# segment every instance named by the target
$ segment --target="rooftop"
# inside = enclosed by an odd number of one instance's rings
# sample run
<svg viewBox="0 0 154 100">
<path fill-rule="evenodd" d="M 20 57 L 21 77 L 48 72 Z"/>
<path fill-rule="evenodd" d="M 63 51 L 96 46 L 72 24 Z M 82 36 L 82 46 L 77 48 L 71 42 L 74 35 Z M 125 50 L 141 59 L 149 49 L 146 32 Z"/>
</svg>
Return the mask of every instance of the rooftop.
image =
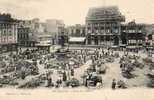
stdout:
<svg viewBox="0 0 154 100">
<path fill-rule="evenodd" d="M 17 20 L 11 17 L 11 14 L 5 13 L 0 13 L 0 23 L 6 23 L 13 22 L 17 22 Z"/>
<path fill-rule="evenodd" d="M 87 15 L 86 20 L 114 20 L 125 21 L 125 17 L 122 15 L 117 6 L 109 6 L 107 7 L 102 7 L 94 8 L 90 8 Z"/>
</svg>

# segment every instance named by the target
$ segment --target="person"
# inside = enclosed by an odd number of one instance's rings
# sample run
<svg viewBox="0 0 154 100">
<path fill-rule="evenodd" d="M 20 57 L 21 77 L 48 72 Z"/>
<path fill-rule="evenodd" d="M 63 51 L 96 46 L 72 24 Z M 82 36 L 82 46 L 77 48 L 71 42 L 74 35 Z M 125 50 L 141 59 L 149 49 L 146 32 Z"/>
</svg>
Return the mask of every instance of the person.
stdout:
<svg viewBox="0 0 154 100">
<path fill-rule="evenodd" d="M 47 80 L 48 84 L 47 82 L 47 87 L 51 86 L 52 84 L 52 78 L 50 77 L 49 76 Z"/>
<path fill-rule="evenodd" d="M 71 69 L 71 76 L 74 76 L 74 69 Z"/>
<path fill-rule="evenodd" d="M 124 88 L 122 89 L 127 88 L 125 82 L 121 80 L 120 80 L 117 82 L 118 88 Z"/>
<path fill-rule="evenodd" d="M 88 87 L 88 77 L 86 77 L 85 84 L 86 87 Z"/>
<path fill-rule="evenodd" d="M 67 80 L 67 76 L 65 71 L 63 74 L 63 81 L 66 81 Z"/>
<path fill-rule="evenodd" d="M 57 79 L 56 84 L 56 88 L 60 87 L 61 83 L 62 85 L 62 81 L 59 77 L 59 79 Z"/>
<path fill-rule="evenodd" d="M 117 80 L 113 79 L 112 84 L 112 89 L 114 90 L 116 87 L 116 81 Z"/>
<path fill-rule="evenodd" d="M 21 79 L 25 79 L 26 76 L 24 71 L 22 71 L 21 74 Z"/>
</svg>

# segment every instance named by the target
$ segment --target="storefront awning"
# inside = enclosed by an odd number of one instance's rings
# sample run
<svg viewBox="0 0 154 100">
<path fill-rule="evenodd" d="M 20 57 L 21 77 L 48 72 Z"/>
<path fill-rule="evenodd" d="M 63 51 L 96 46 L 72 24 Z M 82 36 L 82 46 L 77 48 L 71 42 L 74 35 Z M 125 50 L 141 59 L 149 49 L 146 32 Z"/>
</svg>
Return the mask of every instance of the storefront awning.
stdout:
<svg viewBox="0 0 154 100">
<path fill-rule="evenodd" d="M 43 46 L 41 47 L 51 46 L 51 44 L 36 44 L 36 46 Z"/>
<path fill-rule="evenodd" d="M 126 47 L 126 44 L 121 44 L 118 46 L 122 47 Z"/>
<path fill-rule="evenodd" d="M 111 48 L 118 48 L 120 46 L 113 45 L 115 46 L 111 46 Z"/>
<path fill-rule="evenodd" d="M 69 40 L 69 42 L 77 42 L 82 43 L 80 42 L 85 42 L 86 37 L 70 37 Z"/>
<path fill-rule="evenodd" d="M 139 47 L 135 46 L 127 46 L 126 48 L 131 49 L 135 49 Z"/>
<path fill-rule="evenodd" d="M 49 40 L 45 40 L 47 41 L 39 41 L 40 44 L 51 44 L 51 41 Z"/>
<path fill-rule="evenodd" d="M 150 49 L 154 49 L 154 47 L 152 46 L 147 46 L 146 48 Z"/>
</svg>

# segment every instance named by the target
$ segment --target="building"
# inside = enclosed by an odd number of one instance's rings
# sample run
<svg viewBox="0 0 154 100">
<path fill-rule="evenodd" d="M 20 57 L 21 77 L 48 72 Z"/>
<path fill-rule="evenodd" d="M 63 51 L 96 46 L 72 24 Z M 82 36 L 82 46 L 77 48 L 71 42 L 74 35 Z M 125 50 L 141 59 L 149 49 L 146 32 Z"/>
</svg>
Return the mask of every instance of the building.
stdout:
<svg viewBox="0 0 154 100">
<path fill-rule="evenodd" d="M 154 34 L 154 24 L 146 24 L 145 29 L 147 34 Z"/>
<path fill-rule="evenodd" d="M 121 27 L 121 32 L 122 30 L 121 36 L 122 44 L 125 44 L 128 48 L 132 49 L 135 48 L 133 49 L 143 47 L 145 43 L 145 38 L 146 34 L 145 29 L 145 25 L 143 24 L 138 24 L 134 22 L 136 21 L 133 21 L 126 24 L 123 24 Z"/>
<path fill-rule="evenodd" d="M 23 47 L 34 47 L 37 42 L 36 41 L 34 38 L 32 33 L 31 32 L 30 28 L 28 27 L 21 27 L 19 28 L 18 29 L 18 39 L 17 37 L 18 42 L 18 46 Z"/>
<path fill-rule="evenodd" d="M 38 35 L 43 33 L 44 32 L 44 28 L 40 22 L 38 18 L 35 18 L 31 20 L 21 20 L 19 21 L 18 30 L 18 38 L 19 46 L 24 47 L 34 47 L 37 42 L 38 42 Z"/>
<path fill-rule="evenodd" d="M 71 37 L 85 37 L 86 33 L 85 29 L 85 25 L 75 24 L 77 25 L 72 26 L 68 26 L 67 28 L 68 36 Z"/>
<path fill-rule="evenodd" d="M 109 6 L 111 7 L 105 7 L 93 8 L 89 9 L 89 11 L 86 18 L 86 30 L 87 44 L 90 45 L 105 45 L 110 46 L 115 45 L 119 45 L 121 41 L 120 39 L 121 31 L 121 23 L 125 21 L 125 17 L 121 14 L 118 8 L 119 7 L 113 6 Z"/>
<path fill-rule="evenodd" d="M 26 40 L 26 42 L 24 38 L 22 38 L 22 39 L 18 39 L 21 41 L 22 40 L 22 42 L 25 41 L 25 43 L 28 45 L 23 45 L 27 47 L 28 46 L 35 46 L 35 44 L 37 44 L 43 41 L 50 41 L 51 44 L 56 44 L 58 41 L 58 34 L 62 33 L 63 29 L 64 31 L 64 26 L 63 21 L 59 20 L 46 20 L 46 22 L 39 22 L 41 21 L 37 18 L 35 18 L 31 20 L 24 20 L 20 21 L 19 28 L 20 26 L 19 31 L 19 35 L 20 33 L 19 37 L 21 37 L 22 34 L 23 36 L 24 37 L 25 34 L 27 34 L 29 39 Z M 30 28 L 29 29 L 29 30 L 26 29 Z M 26 31 L 27 33 L 25 33 Z"/>
<path fill-rule="evenodd" d="M 47 41 L 45 42 L 49 41 L 47 42 L 53 45 L 55 44 L 55 40 L 54 42 L 55 39 L 51 36 L 53 35 L 44 34 L 40 34 L 39 36 L 38 34 L 38 42 Z"/>
<path fill-rule="evenodd" d="M 51 19 L 47 19 L 45 23 L 46 23 L 46 29 L 47 33 L 49 33 L 53 34 L 58 32 L 58 28 L 60 27 L 64 27 L 65 26 L 63 20 Z"/>
<path fill-rule="evenodd" d="M 49 31 L 48 33 L 46 27 L 46 23 L 38 21 L 37 22 L 36 26 L 38 27 L 35 27 L 34 31 L 36 38 L 37 43 L 39 43 L 43 41 L 52 41 L 53 37 L 51 33 L 50 35 Z"/>
<path fill-rule="evenodd" d="M 10 14 L 0 14 L 0 53 L 6 52 L 9 51 L 13 51 L 17 50 L 17 33 L 18 21 L 16 19 L 12 18 Z"/>
<path fill-rule="evenodd" d="M 64 43 L 63 38 L 64 36 L 65 38 L 65 25 L 63 20 L 51 19 L 47 19 L 45 23 L 45 30 L 48 35 L 52 35 L 53 39 L 56 39 L 54 40 L 53 40 L 55 44 L 59 44 Z"/>
<path fill-rule="evenodd" d="M 149 46 L 154 46 L 154 24 L 148 24 L 150 25 L 146 25 L 145 28 L 147 34 L 146 37 L 146 45 Z"/>
<path fill-rule="evenodd" d="M 70 26 L 69 26 L 66 28 L 68 37 L 68 41 L 69 45 L 85 45 L 86 43 L 86 30 L 85 25 L 77 24 L 76 25 Z"/>
</svg>

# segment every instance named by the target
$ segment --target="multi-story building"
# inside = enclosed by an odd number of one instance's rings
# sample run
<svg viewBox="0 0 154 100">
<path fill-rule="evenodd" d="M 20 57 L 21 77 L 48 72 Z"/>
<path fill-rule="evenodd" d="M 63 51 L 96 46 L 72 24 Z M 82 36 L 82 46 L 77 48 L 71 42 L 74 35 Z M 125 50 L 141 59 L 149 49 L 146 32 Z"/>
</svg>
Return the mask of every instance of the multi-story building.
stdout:
<svg viewBox="0 0 154 100">
<path fill-rule="evenodd" d="M 29 27 L 21 27 L 19 28 L 18 29 L 18 37 L 17 38 L 18 42 L 18 46 L 23 47 L 34 47 L 36 43 L 36 39 L 35 41 L 33 34 L 32 35 L 31 31 Z"/>
<path fill-rule="evenodd" d="M 10 14 L 0 14 L 0 52 L 12 51 L 17 50 L 17 33 L 18 21 L 16 19 L 12 18 Z"/>
<path fill-rule="evenodd" d="M 46 19 L 45 26 L 45 30 L 48 35 L 52 35 L 52 36 L 54 40 L 53 39 L 54 43 L 55 44 L 59 44 L 64 43 L 63 39 L 65 36 L 65 25 L 63 21 L 63 20 L 52 19 L 48 19 L 47 21 Z"/>
<path fill-rule="evenodd" d="M 145 26 L 146 34 L 147 32 L 146 39 L 146 45 L 149 46 L 154 46 L 154 24 L 149 24 Z"/>
<path fill-rule="evenodd" d="M 77 25 L 72 26 L 68 26 L 66 30 L 67 30 L 67 32 L 68 36 L 75 37 L 85 37 L 86 32 L 85 29 L 85 25 L 75 24 Z"/>
<path fill-rule="evenodd" d="M 36 19 L 28 20 L 21 20 L 19 21 L 18 30 L 18 40 L 19 46 L 26 47 L 34 47 L 35 45 L 38 41 L 38 35 L 43 33 L 44 29 L 38 18 L 34 18 Z"/>
<path fill-rule="evenodd" d="M 38 42 L 44 42 L 42 41 L 46 42 L 45 41 L 49 43 L 49 44 L 53 44 L 54 46 L 55 42 L 54 39 L 51 35 L 45 34 L 39 34 L 38 37 Z"/>
<path fill-rule="evenodd" d="M 90 45 L 109 45 L 107 46 L 115 45 L 119 45 L 120 41 L 121 42 L 120 38 L 121 32 L 121 23 L 125 21 L 125 17 L 121 14 L 118 8 L 119 7 L 113 6 L 109 7 L 105 7 L 93 8 L 89 9 L 89 11 L 86 18 L 86 28 L 87 44 Z"/>
<path fill-rule="evenodd" d="M 122 44 L 126 44 L 127 46 L 144 46 L 145 40 L 145 36 L 146 34 L 145 29 L 145 25 L 143 24 L 138 24 L 134 22 L 136 21 L 131 21 L 133 22 L 129 22 L 128 24 L 123 24 L 121 28 L 121 32 L 122 30 L 121 36 Z M 135 48 L 137 47 L 133 47 Z"/>
<path fill-rule="evenodd" d="M 49 33 L 53 33 L 51 34 L 56 33 L 57 34 L 59 26 L 60 27 L 64 27 L 64 23 L 63 20 L 51 19 L 47 19 L 45 23 L 46 23 L 46 31 Z"/>
</svg>

